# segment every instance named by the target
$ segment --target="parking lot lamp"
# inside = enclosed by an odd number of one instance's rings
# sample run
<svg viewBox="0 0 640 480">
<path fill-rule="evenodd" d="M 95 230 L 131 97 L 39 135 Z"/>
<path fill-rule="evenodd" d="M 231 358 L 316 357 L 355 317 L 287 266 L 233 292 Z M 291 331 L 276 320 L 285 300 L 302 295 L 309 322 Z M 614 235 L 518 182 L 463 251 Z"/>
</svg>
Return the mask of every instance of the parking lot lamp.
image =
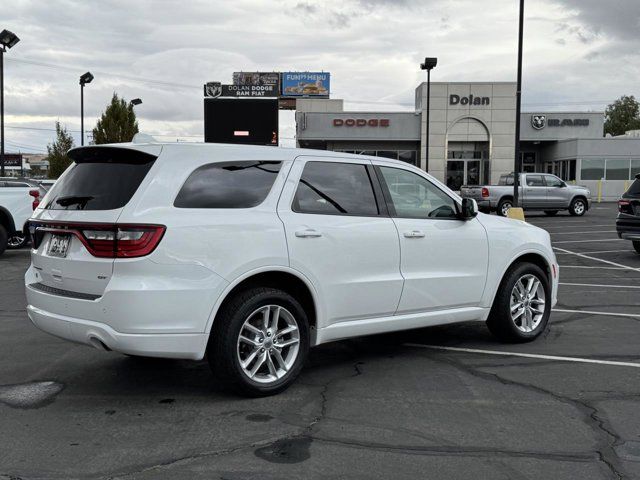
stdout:
<svg viewBox="0 0 640 480">
<path fill-rule="evenodd" d="M 420 64 L 421 69 L 427 71 L 427 94 L 426 117 L 426 140 L 425 144 L 426 148 L 425 161 L 425 171 L 428 171 L 429 163 L 429 145 L 430 119 L 430 73 L 433 68 L 437 65 L 437 57 L 426 57 L 424 63 Z"/>
<path fill-rule="evenodd" d="M 520 124 L 521 102 L 522 76 L 522 61 L 523 29 L 524 7 L 524 0 L 520 0 L 519 19 L 518 59 L 517 70 L 516 108 L 515 139 L 514 159 L 513 206 L 518 208 L 519 202 L 519 184 L 520 162 Z"/>
<path fill-rule="evenodd" d="M 130 105 L 133 106 L 131 107 L 139 105 L 143 103 L 141 99 L 139 98 L 135 98 L 130 101 Z"/>
<path fill-rule="evenodd" d="M 4 72 L 3 61 L 6 50 L 11 48 L 17 44 L 20 40 L 15 34 L 5 29 L 0 34 L 0 176 L 5 176 L 5 159 L 4 152 L 5 148 L 4 129 Z"/>
<path fill-rule="evenodd" d="M 79 81 L 81 88 L 81 146 L 85 145 L 84 144 L 84 138 L 85 134 L 84 129 L 84 97 L 83 93 L 85 84 L 91 83 L 94 77 L 90 72 L 86 72 L 86 73 L 80 76 L 80 81 Z"/>
</svg>

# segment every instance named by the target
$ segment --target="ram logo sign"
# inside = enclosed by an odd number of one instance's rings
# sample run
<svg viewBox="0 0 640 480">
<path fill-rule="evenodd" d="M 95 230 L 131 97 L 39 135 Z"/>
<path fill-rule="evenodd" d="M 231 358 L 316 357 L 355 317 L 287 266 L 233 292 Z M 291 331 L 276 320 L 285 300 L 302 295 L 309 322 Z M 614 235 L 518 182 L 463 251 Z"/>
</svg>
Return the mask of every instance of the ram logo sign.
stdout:
<svg viewBox="0 0 640 480">
<path fill-rule="evenodd" d="M 539 130 L 543 129 L 546 125 L 546 115 L 532 115 L 531 118 L 531 124 L 534 129 Z"/>
</svg>

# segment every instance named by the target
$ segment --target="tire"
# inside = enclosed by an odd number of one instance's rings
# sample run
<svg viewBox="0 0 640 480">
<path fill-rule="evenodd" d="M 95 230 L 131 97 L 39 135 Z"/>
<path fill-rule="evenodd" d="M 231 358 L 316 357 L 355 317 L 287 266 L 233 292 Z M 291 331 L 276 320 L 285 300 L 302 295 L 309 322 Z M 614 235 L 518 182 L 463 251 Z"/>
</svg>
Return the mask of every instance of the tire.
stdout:
<svg viewBox="0 0 640 480">
<path fill-rule="evenodd" d="M 513 201 L 510 199 L 502 199 L 498 204 L 496 211 L 497 215 L 505 217 L 506 216 L 506 212 L 509 208 L 513 207 Z"/>
<path fill-rule="evenodd" d="M 640 241 L 632 241 L 633 246 L 637 253 L 640 254 Z"/>
<path fill-rule="evenodd" d="M 540 335 L 545 329 L 549 319 L 551 307 L 551 289 L 548 278 L 541 268 L 534 264 L 526 262 L 514 264 L 506 273 L 500 285 L 487 321 L 487 325 L 492 334 L 502 341 L 512 343 L 520 343 L 532 341 Z M 535 293 L 537 300 L 531 301 L 526 300 L 526 304 L 536 308 L 540 313 L 527 316 L 526 310 L 516 319 L 512 319 L 512 297 L 517 301 L 516 297 L 517 293 L 516 285 L 519 281 L 525 288 L 529 285 L 528 280 L 535 277 L 541 284 Z M 540 299 L 545 303 L 540 308 Z M 526 322 L 530 317 L 531 323 Z"/>
<path fill-rule="evenodd" d="M 226 387 L 246 396 L 256 397 L 272 395 L 281 392 L 290 386 L 301 371 L 309 350 L 309 326 L 307 314 L 297 300 L 286 292 L 274 288 L 260 287 L 241 291 L 225 305 L 215 318 L 207 349 L 207 359 L 215 377 Z M 292 327 L 297 326 L 297 332 L 280 334 L 278 343 L 275 333 Z M 263 317 L 265 309 L 269 311 L 270 329 L 264 328 Z M 276 311 L 280 312 L 275 329 L 272 323 Z M 244 369 L 241 363 L 241 358 L 247 361 Z M 254 328 L 250 331 L 246 326 L 247 322 Z M 292 344 L 282 347 L 277 346 L 287 342 Z M 249 372 L 256 368 L 254 376 Z M 241 333 L 245 340 L 240 340 Z M 296 334 L 298 340 L 296 345 L 295 340 Z M 253 360 L 248 359 L 253 355 Z"/>
<path fill-rule="evenodd" d="M 544 213 L 548 216 L 553 216 L 557 215 L 558 211 L 559 210 L 545 210 Z"/>
<path fill-rule="evenodd" d="M 0 255 L 2 255 L 7 247 L 8 237 L 7 232 L 4 226 L 0 224 Z"/>
<path fill-rule="evenodd" d="M 586 201 L 582 198 L 575 198 L 571 203 L 569 209 L 569 213 L 573 216 L 582 216 L 586 212 L 587 206 Z"/>
<path fill-rule="evenodd" d="M 18 249 L 22 248 L 28 244 L 28 238 L 25 236 L 20 234 L 16 234 L 11 237 L 9 237 L 7 245 L 8 250 L 9 249 Z"/>
</svg>

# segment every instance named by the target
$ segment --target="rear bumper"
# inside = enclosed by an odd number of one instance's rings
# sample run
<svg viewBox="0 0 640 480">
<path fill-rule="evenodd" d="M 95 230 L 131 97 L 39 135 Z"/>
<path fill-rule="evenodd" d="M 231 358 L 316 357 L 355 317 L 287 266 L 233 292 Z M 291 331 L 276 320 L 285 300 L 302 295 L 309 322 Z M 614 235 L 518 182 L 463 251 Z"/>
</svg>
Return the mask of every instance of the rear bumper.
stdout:
<svg viewBox="0 0 640 480">
<path fill-rule="evenodd" d="M 27 310 L 28 316 L 34 325 L 45 332 L 67 340 L 105 350 L 112 350 L 126 354 L 155 357 L 191 359 L 196 360 L 203 358 L 208 338 L 208 334 L 124 334 L 114 330 L 106 324 L 56 314 L 28 305 Z"/>
<path fill-rule="evenodd" d="M 640 239 L 640 217 L 620 213 L 616 221 L 616 228 L 619 238 L 623 239 L 639 241 Z"/>
</svg>

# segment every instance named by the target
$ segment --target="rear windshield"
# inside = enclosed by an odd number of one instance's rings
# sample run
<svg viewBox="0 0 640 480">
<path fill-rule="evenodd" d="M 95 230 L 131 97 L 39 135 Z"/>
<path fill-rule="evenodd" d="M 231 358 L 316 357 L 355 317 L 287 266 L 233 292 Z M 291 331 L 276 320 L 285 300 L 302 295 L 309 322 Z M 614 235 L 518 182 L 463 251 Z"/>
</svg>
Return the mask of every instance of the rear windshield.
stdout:
<svg viewBox="0 0 640 480">
<path fill-rule="evenodd" d="M 507 185 L 511 185 L 511 187 L 514 183 L 514 176 L 512 175 L 501 175 L 499 179 L 499 181 L 498 185 L 503 185 L 501 186 Z"/>
<path fill-rule="evenodd" d="M 108 210 L 122 208 L 132 197 L 156 159 L 155 156 L 134 150 L 108 147 L 94 148 L 91 147 L 70 152 L 70 155 L 76 162 L 65 176 L 55 183 L 48 195 L 45 209 L 58 210 Z"/>
<path fill-rule="evenodd" d="M 631 185 L 625 195 L 640 196 L 640 178 L 636 178 L 634 182 Z"/>
</svg>

